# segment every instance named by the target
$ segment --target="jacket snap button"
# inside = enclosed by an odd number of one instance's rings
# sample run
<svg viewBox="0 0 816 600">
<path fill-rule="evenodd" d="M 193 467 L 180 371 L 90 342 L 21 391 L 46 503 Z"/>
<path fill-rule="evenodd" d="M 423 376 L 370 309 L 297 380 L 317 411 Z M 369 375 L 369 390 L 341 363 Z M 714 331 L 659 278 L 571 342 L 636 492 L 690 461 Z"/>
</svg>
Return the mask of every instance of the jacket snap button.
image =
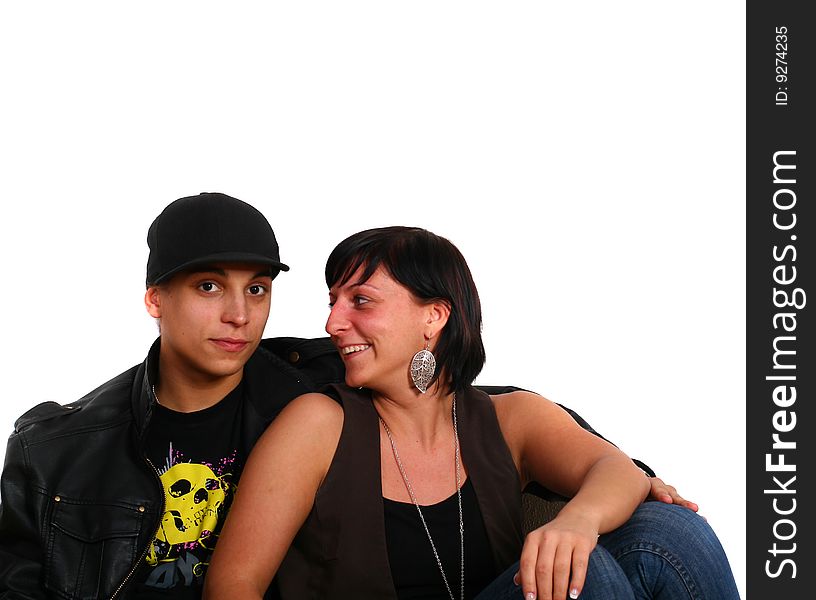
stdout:
<svg viewBox="0 0 816 600">
<path fill-rule="evenodd" d="M 296 363 L 300 360 L 300 356 L 298 352 L 294 351 L 289 354 L 289 359 L 291 363 Z"/>
<path fill-rule="evenodd" d="M 145 512 L 145 507 L 143 506 L 139 506 L 137 510 L 142 513 Z"/>
<path fill-rule="evenodd" d="M 60 502 L 61 501 L 61 497 L 58 495 L 57 494 L 54 498 L 55 503 L 56 502 Z"/>
</svg>

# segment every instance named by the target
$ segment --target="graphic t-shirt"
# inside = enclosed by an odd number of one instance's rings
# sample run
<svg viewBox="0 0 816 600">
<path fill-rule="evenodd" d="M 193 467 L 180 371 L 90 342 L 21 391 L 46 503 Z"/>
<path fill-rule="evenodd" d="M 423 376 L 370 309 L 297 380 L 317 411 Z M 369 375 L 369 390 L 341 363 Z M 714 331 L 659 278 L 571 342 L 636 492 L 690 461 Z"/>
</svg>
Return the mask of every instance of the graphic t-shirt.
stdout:
<svg viewBox="0 0 816 600">
<path fill-rule="evenodd" d="M 181 413 L 156 405 L 147 434 L 146 454 L 158 471 L 165 493 L 165 509 L 156 535 L 137 576 L 133 592 L 133 598 L 200 598 L 205 574 L 220 531 L 233 498 L 244 461 L 240 436 L 243 401 L 242 385 L 239 385 L 219 403 L 207 409 L 191 413 Z"/>
</svg>

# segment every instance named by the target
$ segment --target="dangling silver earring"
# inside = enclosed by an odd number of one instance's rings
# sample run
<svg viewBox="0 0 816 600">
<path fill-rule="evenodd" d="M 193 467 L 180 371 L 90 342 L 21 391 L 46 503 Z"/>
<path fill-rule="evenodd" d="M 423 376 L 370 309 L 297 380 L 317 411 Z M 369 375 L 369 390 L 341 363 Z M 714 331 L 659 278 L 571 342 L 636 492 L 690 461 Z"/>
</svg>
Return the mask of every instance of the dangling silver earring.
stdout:
<svg viewBox="0 0 816 600">
<path fill-rule="evenodd" d="M 424 394 L 435 373 L 436 365 L 436 361 L 433 354 L 429 349 L 429 341 L 426 341 L 426 347 L 415 354 L 412 359 L 410 367 L 410 375 L 414 385 L 420 392 Z"/>
</svg>

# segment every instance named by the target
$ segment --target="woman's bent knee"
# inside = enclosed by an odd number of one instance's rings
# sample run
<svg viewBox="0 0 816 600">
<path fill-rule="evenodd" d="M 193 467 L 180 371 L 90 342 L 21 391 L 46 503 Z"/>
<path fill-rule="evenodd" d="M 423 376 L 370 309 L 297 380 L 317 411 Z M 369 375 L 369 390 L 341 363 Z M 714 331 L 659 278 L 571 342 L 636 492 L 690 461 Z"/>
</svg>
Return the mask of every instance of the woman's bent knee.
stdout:
<svg viewBox="0 0 816 600">
<path fill-rule="evenodd" d="M 585 584 L 580 596 L 580 600 L 634 600 L 634 595 L 626 575 L 614 557 L 603 547 L 598 545 L 590 555 Z"/>
<path fill-rule="evenodd" d="M 637 597 L 676 599 L 717 598 L 723 600 L 738 598 L 735 581 L 722 545 L 711 527 L 702 517 L 683 507 L 657 502 L 643 503 L 627 522 L 616 530 L 602 536 L 599 541 L 621 565 L 634 589 Z"/>
</svg>

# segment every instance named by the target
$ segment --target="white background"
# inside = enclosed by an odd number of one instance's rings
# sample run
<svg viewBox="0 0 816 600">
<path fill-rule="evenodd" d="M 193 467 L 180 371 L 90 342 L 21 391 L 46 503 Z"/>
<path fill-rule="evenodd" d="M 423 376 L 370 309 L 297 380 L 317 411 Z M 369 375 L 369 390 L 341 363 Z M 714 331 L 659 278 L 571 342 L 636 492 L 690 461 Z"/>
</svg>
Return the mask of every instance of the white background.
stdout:
<svg viewBox="0 0 816 600">
<path fill-rule="evenodd" d="M 147 227 L 162 207 L 177 197 L 219 190 L 253 203 L 270 218 L 291 271 L 275 281 L 268 335 L 322 336 L 327 300 L 321 273 L 326 256 L 339 240 L 362 228 L 394 224 L 421 225 L 454 241 L 468 258 L 482 296 L 488 361 L 479 383 L 523 385 L 577 410 L 628 454 L 642 459 L 699 506 L 723 540 L 743 596 L 745 575 L 744 254 L 745 196 L 744 3 L 562 2 L 344 2 L 275 4 L 195 2 L 4 3 L 0 13 L 0 164 L 3 345 L 0 429 L 10 434 L 15 417 L 43 399 L 67 403 L 142 359 L 157 330 L 142 306 Z"/>
</svg>

